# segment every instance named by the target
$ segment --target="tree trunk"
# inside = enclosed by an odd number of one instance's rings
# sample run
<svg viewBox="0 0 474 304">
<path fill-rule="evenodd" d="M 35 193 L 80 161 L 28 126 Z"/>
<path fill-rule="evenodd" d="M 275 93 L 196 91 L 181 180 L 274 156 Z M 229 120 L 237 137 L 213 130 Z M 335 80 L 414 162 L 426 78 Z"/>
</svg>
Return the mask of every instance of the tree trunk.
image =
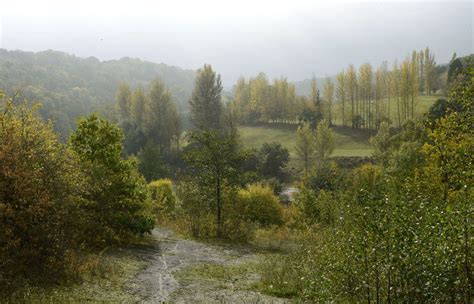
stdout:
<svg viewBox="0 0 474 304">
<path fill-rule="evenodd" d="M 217 212 L 217 237 L 221 237 L 222 235 L 222 221 L 221 214 L 222 210 L 221 201 L 221 184 L 220 177 L 217 177 L 216 186 L 216 192 Z"/>
</svg>

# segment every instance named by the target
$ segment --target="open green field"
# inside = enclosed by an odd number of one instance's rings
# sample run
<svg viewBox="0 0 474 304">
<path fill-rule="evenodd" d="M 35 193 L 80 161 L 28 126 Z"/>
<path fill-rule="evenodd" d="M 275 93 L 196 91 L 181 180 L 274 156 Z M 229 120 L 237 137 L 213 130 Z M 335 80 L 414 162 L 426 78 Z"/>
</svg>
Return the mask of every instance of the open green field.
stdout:
<svg viewBox="0 0 474 304">
<path fill-rule="evenodd" d="M 295 150 L 296 126 L 279 126 L 265 125 L 263 126 L 243 126 L 239 127 L 240 138 L 244 146 L 248 148 L 259 148 L 264 142 L 276 142 L 280 143 L 289 150 L 291 160 L 296 158 Z M 371 156 L 373 149 L 368 140 L 373 133 L 366 130 L 355 130 L 350 128 L 334 127 L 333 129 L 335 137 L 335 150 L 332 156 Z"/>
<path fill-rule="evenodd" d="M 239 129 L 240 138 L 244 146 L 248 148 L 259 148 L 265 142 L 278 142 L 290 151 L 290 162 L 296 158 L 295 149 L 296 129 L 296 125 L 278 125 L 245 126 L 240 126 Z M 332 156 L 357 156 L 362 157 L 371 155 L 373 151 L 373 147 L 369 143 L 369 138 L 374 135 L 374 131 L 362 130 L 356 130 L 349 127 L 334 126 L 333 129 L 335 137 L 335 150 Z M 439 98 L 443 98 L 443 96 L 419 96 L 416 101 L 416 111 L 418 117 L 427 112 L 430 106 Z M 392 119 L 395 119 L 396 113 L 395 103 L 392 103 L 391 112 Z M 338 107 L 336 107 L 334 120 L 336 124 L 340 123 L 338 119 Z"/>
</svg>

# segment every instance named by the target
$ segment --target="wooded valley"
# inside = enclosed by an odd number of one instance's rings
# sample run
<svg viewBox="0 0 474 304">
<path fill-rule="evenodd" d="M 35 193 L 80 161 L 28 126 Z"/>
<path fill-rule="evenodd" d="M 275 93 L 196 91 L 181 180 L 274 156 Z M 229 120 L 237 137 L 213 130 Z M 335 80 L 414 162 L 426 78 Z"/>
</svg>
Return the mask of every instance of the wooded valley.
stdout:
<svg viewBox="0 0 474 304">
<path fill-rule="evenodd" d="M 281 77 L 270 82 L 264 74 L 238 80 L 231 92 L 225 93 L 218 73 L 208 64 L 194 72 L 132 59 L 102 62 L 92 58 L 84 59 L 58 52 L 29 53 L 1 50 L 0 59 L 1 112 L 0 117 L 0 298 L 1 302 L 62 301 L 82 302 L 84 295 L 74 290 L 57 294 L 57 286 L 77 286 L 110 280 L 109 273 L 136 273 L 141 262 L 133 255 L 116 255 L 123 248 L 149 247 L 154 227 L 166 227 L 181 236 L 243 246 L 261 256 L 260 265 L 219 266 L 232 275 L 251 272 L 261 278 L 243 289 L 288 300 L 316 302 L 472 302 L 472 231 L 474 167 L 473 55 L 452 59 L 448 64 L 436 65 L 434 54 L 428 48 L 414 52 L 390 68 L 386 62 L 374 70 L 370 64 L 352 66 L 319 84 L 313 76 L 307 95 L 298 95 L 294 84 Z M 209 279 L 223 280 L 214 269 Z"/>
</svg>

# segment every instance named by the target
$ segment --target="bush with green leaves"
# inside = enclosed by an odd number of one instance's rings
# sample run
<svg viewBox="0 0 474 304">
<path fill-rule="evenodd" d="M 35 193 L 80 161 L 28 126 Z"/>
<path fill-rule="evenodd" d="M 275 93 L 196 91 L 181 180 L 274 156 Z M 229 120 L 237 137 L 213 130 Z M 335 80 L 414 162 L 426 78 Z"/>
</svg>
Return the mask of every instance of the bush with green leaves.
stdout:
<svg viewBox="0 0 474 304">
<path fill-rule="evenodd" d="M 157 208 L 159 214 L 169 217 L 173 217 L 175 215 L 177 207 L 177 201 L 173 189 L 173 185 L 171 179 L 162 179 L 153 181 L 148 184 L 153 206 Z"/>
<path fill-rule="evenodd" d="M 0 91 L 0 246 L 0 290 L 21 280 L 32 281 L 44 283 L 58 280 L 74 272 L 74 262 L 79 246 L 78 236 L 82 215 L 79 208 L 83 203 L 82 197 L 85 190 L 85 181 L 76 157 L 65 145 L 61 144 L 58 137 L 53 131 L 52 123 L 43 122 L 37 113 L 38 106 L 29 107 L 25 102 L 16 105 Z"/>
<path fill-rule="evenodd" d="M 194 237 L 200 237 L 207 238 L 216 236 L 217 230 L 214 212 L 207 200 L 207 195 L 203 193 L 195 182 L 191 180 L 183 179 L 177 184 L 176 191 L 177 198 L 179 202 L 180 208 L 177 218 L 173 222 L 181 232 L 188 234 Z"/>
<path fill-rule="evenodd" d="M 88 191 L 85 197 L 87 201 L 85 207 L 88 217 L 89 224 L 84 229 L 89 241 L 96 244 L 103 244 L 126 241 L 128 238 L 150 232 L 154 225 L 154 221 L 151 211 L 146 182 L 137 169 L 137 162 L 134 158 L 122 159 L 122 147 L 123 135 L 121 130 L 106 120 L 102 119 L 95 115 L 90 116 L 79 120 L 77 129 L 71 136 L 70 145 L 81 161 L 82 167 L 87 176 Z"/>
<path fill-rule="evenodd" d="M 272 189 L 267 186 L 263 186 L 259 184 L 252 184 L 243 189 L 239 190 L 236 196 L 235 208 L 236 216 L 237 216 L 244 221 L 252 222 L 264 227 L 272 225 L 280 225 L 283 223 L 282 214 L 282 207 L 278 199 L 274 194 Z"/>
<path fill-rule="evenodd" d="M 261 176 L 265 178 L 274 178 L 282 182 L 287 179 L 286 167 L 288 163 L 289 159 L 289 153 L 287 149 L 283 147 L 280 143 L 272 142 L 274 143 L 264 143 L 258 152 L 258 157 L 259 161 L 258 168 Z"/>
<path fill-rule="evenodd" d="M 333 191 L 339 188 L 344 185 L 344 175 L 343 171 L 339 168 L 335 162 L 331 161 L 327 161 L 317 166 L 311 173 L 307 178 L 304 185 L 316 192 L 322 190 Z"/>
</svg>

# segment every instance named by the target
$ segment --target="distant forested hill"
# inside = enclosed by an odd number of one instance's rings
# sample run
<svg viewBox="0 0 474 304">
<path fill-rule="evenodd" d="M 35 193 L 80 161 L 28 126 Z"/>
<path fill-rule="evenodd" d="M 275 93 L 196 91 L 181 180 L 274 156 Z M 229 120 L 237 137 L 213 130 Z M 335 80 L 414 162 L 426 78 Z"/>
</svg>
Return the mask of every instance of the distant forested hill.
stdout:
<svg viewBox="0 0 474 304">
<path fill-rule="evenodd" d="M 140 85 L 146 87 L 150 81 L 158 77 L 162 79 L 169 88 L 181 111 L 186 108 L 194 84 L 195 72 L 191 70 L 186 70 L 176 67 L 144 61 L 139 59 L 123 58 L 119 60 L 101 61 L 94 57 L 82 58 L 62 52 L 48 50 L 39 52 L 10 51 L 0 48 L 0 90 L 4 90 L 13 95 L 17 89 L 21 90 L 23 96 L 30 100 L 37 100 L 42 102 L 43 106 L 40 111 L 43 117 L 52 119 L 55 123 L 55 128 L 63 134 L 67 134 L 69 129 L 73 128 L 77 117 L 97 110 L 110 113 L 113 107 L 116 92 L 120 82 L 126 82 L 133 87 Z"/>
<path fill-rule="evenodd" d="M 298 81 L 293 81 L 294 87 L 295 85 L 296 94 L 302 96 L 309 96 L 311 91 L 311 86 L 312 78 L 302 80 Z M 316 77 L 316 81 L 318 89 L 321 91 L 323 90 L 324 81 L 326 80 L 326 77 Z M 334 76 L 330 77 L 329 75 L 329 77 L 332 81 L 336 81 Z"/>
</svg>

